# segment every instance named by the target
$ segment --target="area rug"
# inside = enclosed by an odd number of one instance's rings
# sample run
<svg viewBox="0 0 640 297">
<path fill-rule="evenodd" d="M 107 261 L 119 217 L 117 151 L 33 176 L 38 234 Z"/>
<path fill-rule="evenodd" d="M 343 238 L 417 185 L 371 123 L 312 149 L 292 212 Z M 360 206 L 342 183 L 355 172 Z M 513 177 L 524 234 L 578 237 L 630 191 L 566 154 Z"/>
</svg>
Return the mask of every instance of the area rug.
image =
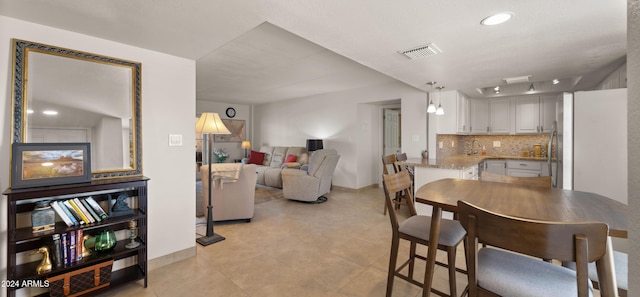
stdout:
<svg viewBox="0 0 640 297">
<path fill-rule="evenodd" d="M 282 189 L 279 189 L 261 185 L 256 185 L 255 204 L 263 203 L 277 199 L 284 199 Z M 204 198 L 202 188 L 202 182 L 197 180 L 196 185 L 196 216 L 200 217 L 204 216 L 204 211 L 203 200 Z"/>
</svg>

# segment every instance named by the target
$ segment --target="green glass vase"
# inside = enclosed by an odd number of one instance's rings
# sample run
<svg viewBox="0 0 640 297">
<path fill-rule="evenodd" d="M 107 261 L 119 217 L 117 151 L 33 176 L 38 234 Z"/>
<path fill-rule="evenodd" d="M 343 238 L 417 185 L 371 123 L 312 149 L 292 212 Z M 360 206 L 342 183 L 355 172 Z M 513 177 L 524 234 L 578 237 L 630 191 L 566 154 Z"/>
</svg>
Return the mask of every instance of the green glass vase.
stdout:
<svg viewBox="0 0 640 297">
<path fill-rule="evenodd" d="M 113 230 L 104 230 L 96 237 L 95 241 L 95 245 L 94 248 L 96 252 L 103 252 L 112 250 L 115 247 L 116 243 L 116 239 L 115 234 Z"/>
</svg>

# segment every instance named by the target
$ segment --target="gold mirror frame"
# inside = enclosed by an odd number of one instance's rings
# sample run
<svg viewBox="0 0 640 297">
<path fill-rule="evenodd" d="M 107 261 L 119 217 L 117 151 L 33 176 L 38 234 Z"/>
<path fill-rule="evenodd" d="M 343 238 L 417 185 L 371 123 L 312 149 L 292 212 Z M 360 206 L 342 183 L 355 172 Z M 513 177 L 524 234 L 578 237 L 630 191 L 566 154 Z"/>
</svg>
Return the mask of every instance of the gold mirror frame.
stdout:
<svg viewBox="0 0 640 297">
<path fill-rule="evenodd" d="M 13 96 L 12 127 L 11 135 L 12 143 L 22 143 L 27 141 L 26 136 L 29 117 L 27 113 L 28 95 L 29 53 L 39 53 L 94 63 L 127 68 L 131 70 L 131 97 L 123 100 L 131 100 L 130 126 L 129 131 L 129 159 L 130 167 L 104 170 L 92 170 L 92 179 L 125 177 L 142 175 L 141 134 L 141 63 L 123 60 L 101 55 L 78 51 L 42 44 L 21 40 L 13 39 L 13 88 L 12 92 Z"/>
</svg>

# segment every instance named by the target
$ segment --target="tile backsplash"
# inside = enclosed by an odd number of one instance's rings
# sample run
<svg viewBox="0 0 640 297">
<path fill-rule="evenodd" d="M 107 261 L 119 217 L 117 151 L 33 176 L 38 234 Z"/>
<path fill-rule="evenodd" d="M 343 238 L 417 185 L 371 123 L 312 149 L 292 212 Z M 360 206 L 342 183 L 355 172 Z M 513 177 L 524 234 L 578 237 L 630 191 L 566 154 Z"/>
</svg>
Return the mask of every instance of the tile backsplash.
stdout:
<svg viewBox="0 0 640 297">
<path fill-rule="evenodd" d="M 437 157 L 445 157 L 460 154 L 465 154 L 471 150 L 471 142 L 475 139 L 486 148 L 487 155 L 514 156 L 520 156 L 523 150 L 533 151 L 534 144 L 540 144 L 544 150 L 549 142 L 549 134 L 523 135 L 439 135 L 436 136 Z M 494 147 L 494 142 L 500 142 L 500 147 Z M 477 144 L 474 149 L 480 151 L 481 149 Z M 439 148 L 439 142 L 443 142 L 443 148 Z"/>
</svg>

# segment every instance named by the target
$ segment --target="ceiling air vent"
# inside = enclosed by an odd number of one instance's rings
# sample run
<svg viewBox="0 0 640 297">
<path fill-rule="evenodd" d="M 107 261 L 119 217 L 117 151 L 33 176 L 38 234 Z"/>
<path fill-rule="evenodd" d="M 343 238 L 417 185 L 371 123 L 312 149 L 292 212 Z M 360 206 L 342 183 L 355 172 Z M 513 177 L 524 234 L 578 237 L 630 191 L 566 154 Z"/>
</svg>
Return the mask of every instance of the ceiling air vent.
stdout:
<svg viewBox="0 0 640 297">
<path fill-rule="evenodd" d="M 399 51 L 399 53 L 405 55 L 407 58 L 412 59 L 417 59 L 438 54 L 443 52 L 439 49 L 439 48 L 432 43 L 430 44 L 421 46 L 406 50 L 402 51 Z"/>
</svg>

